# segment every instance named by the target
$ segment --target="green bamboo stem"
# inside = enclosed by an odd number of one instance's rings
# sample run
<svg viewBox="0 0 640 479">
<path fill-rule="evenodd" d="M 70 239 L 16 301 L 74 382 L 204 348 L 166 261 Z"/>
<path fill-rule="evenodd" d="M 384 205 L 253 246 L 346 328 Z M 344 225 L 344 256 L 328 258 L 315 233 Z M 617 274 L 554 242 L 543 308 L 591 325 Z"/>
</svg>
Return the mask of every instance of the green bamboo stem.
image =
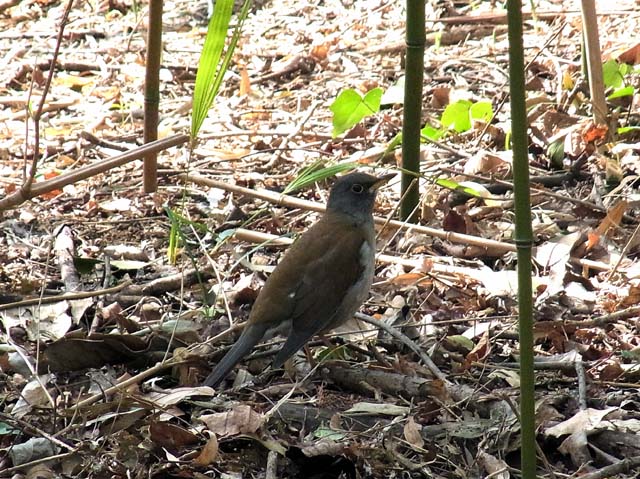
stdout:
<svg viewBox="0 0 640 479">
<path fill-rule="evenodd" d="M 521 0 L 508 0 L 508 24 L 510 75 L 511 125 L 512 133 L 515 207 L 515 240 L 517 248 L 518 268 L 519 339 L 520 345 L 520 385 L 521 463 L 523 479 L 536 479 L 535 398 L 535 379 L 533 365 L 533 339 L 531 263 L 533 236 L 531 224 L 531 213 L 529 184 L 527 124 L 525 97 L 525 78 Z"/>
<path fill-rule="evenodd" d="M 403 198 L 400 208 L 400 215 L 403 220 L 415 221 L 417 217 L 416 211 L 419 200 L 419 182 L 413 180 L 418 177 L 420 170 L 419 160 L 420 156 L 422 97 L 424 70 L 424 52 L 426 39 L 425 26 L 425 0 L 407 0 L 406 27 L 406 64 L 403 118 L 402 143 L 402 164 L 404 169 L 401 181 L 401 189 Z"/>
</svg>

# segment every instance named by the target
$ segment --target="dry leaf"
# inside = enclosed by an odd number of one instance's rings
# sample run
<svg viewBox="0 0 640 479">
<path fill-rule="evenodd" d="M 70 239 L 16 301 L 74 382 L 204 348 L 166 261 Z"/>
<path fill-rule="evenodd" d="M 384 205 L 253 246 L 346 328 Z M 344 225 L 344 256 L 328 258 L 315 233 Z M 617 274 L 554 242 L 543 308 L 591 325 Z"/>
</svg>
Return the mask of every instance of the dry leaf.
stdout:
<svg viewBox="0 0 640 479">
<path fill-rule="evenodd" d="M 621 200 L 612 207 L 608 209 L 606 217 L 604 219 L 597 228 L 596 231 L 599 235 L 604 236 L 609 234 L 611 230 L 617 228 L 620 224 L 623 216 L 627 209 L 629 205 L 626 200 Z"/>
<path fill-rule="evenodd" d="M 413 446 L 417 448 L 423 448 L 424 442 L 420 432 L 423 427 L 414 421 L 413 417 L 409 417 L 404 427 L 403 431 L 404 437 L 407 442 Z"/>
<path fill-rule="evenodd" d="M 241 76 L 239 88 L 239 96 L 242 97 L 251 94 L 251 84 L 250 79 L 245 66 L 243 64 L 240 69 L 240 76 Z"/>
<path fill-rule="evenodd" d="M 196 463 L 202 466 L 207 466 L 214 463 L 218 456 L 219 446 L 217 438 L 213 433 L 195 460 Z"/>
<path fill-rule="evenodd" d="M 389 281 L 391 284 L 399 286 L 409 286 L 418 284 L 430 278 L 421 273 L 407 273 L 396 276 Z"/>
<path fill-rule="evenodd" d="M 506 462 L 491 455 L 483 451 L 479 451 L 477 458 L 479 463 L 484 469 L 488 476 L 494 479 L 510 479 L 509 467 Z"/>
<path fill-rule="evenodd" d="M 480 362 L 484 359 L 489 355 L 491 350 L 490 346 L 489 335 L 488 331 L 484 333 L 479 341 L 470 353 L 466 356 L 464 365 L 464 369 L 468 369 L 472 363 L 476 362 Z"/>
<path fill-rule="evenodd" d="M 264 419 L 263 415 L 254 411 L 248 405 L 237 405 L 232 410 L 225 412 L 202 416 L 200 418 L 206 425 L 209 430 L 221 436 L 231 436 L 241 434 L 250 434 L 254 433 L 262 426 Z"/>
<path fill-rule="evenodd" d="M 199 442 L 199 439 L 197 435 L 178 425 L 166 422 L 155 421 L 150 424 L 150 439 L 156 444 L 172 452 L 177 452 L 187 446 L 195 444 Z"/>
</svg>

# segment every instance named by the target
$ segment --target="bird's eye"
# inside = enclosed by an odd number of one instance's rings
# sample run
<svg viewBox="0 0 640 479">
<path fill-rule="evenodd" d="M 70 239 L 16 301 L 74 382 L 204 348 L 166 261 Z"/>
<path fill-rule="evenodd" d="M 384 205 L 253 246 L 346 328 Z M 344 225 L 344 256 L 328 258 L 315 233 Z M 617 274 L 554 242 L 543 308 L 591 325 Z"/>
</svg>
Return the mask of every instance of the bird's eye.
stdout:
<svg viewBox="0 0 640 479">
<path fill-rule="evenodd" d="M 351 186 L 351 191 L 357 194 L 361 194 L 364 190 L 364 187 L 360 184 L 355 184 Z"/>
</svg>

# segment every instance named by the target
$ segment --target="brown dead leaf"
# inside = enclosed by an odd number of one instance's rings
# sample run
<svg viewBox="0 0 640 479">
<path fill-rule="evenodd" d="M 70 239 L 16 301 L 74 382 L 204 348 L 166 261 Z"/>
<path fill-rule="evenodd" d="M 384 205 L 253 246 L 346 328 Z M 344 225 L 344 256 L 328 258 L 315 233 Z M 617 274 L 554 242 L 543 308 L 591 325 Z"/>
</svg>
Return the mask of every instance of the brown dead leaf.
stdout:
<svg viewBox="0 0 640 479">
<path fill-rule="evenodd" d="M 43 193 L 43 194 L 39 196 L 44 199 L 49 200 L 54 198 L 62 194 L 62 190 L 58 189 L 55 189 L 48 192 Z M 60 175 L 58 174 L 60 173 L 51 171 L 44 174 L 43 177 L 44 180 L 48 180 L 56 177 Z"/>
<path fill-rule="evenodd" d="M 319 62 L 327 59 L 329 51 L 329 43 L 323 43 L 318 45 L 314 45 L 311 49 L 310 55 L 317 61 Z"/>
<path fill-rule="evenodd" d="M 629 307 L 640 303 L 640 285 L 636 285 L 633 284 L 629 287 L 629 291 L 627 296 L 623 298 L 622 302 L 622 306 Z"/>
<path fill-rule="evenodd" d="M 449 100 L 451 88 L 447 87 L 434 87 L 432 93 L 431 106 L 437 109 L 441 109 L 448 105 L 450 101 Z"/>
<path fill-rule="evenodd" d="M 76 162 L 76 159 L 73 158 L 67 155 L 62 154 L 58 156 L 55 163 L 57 168 L 61 168 L 62 169 L 67 167 L 70 166 Z"/>
<path fill-rule="evenodd" d="M 155 421 L 150 424 L 150 437 L 153 442 L 159 446 L 164 448 L 171 452 L 178 452 L 186 446 L 192 445 L 199 442 L 198 436 L 182 427 L 171 423 L 165 422 Z"/>
<path fill-rule="evenodd" d="M 626 200 L 621 200 L 612 207 L 607 211 L 607 215 L 604 219 L 596 229 L 596 232 L 601 236 L 609 235 L 611 231 L 619 226 L 621 222 L 623 216 L 627 209 L 629 205 Z"/>
<path fill-rule="evenodd" d="M 241 98 L 251 93 L 251 83 L 250 78 L 246 69 L 245 65 L 242 65 L 240 69 L 240 73 L 241 79 L 240 77 L 239 93 L 238 93 Z"/>
<path fill-rule="evenodd" d="M 13 183 L 7 183 L 4 187 L 5 192 L 6 194 L 10 194 L 16 191 L 17 188 L 15 184 Z"/>
<path fill-rule="evenodd" d="M 19 393 L 18 398 L 19 398 L 11 408 L 10 413 L 14 418 L 22 418 L 35 407 L 44 406 L 48 403 L 49 396 L 38 380 L 34 379 L 26 384 L 23 389 Z M 45 379 L 42 383 L 46 383 Z"/>
<path fill-rule="evenodd" d="M 613 381 L 617 379 L 625 373 L 619 362 L 613 361 L 604 366 L 599 372 L 598 379 L 602 381 Z"/>
<path fill-rule="evenodd" d="M 205 386 L 199 386 L 195 387 L 183 387 L 164 390 L 163 389 L 155 388 L 154 390 L 143 395 L 144 400 L 152 403 L 160 409 L 168 408 L 177 404 L 187 398 L 194 396 L 201 396 L 210 397 L 214 395 L 214 392 L 212 388 Z"/>
<path fill-rule="evenodd" d="M 464 172 L 468 174 L 485 174 L 496 173 L 502 170 L 507 170 L 510 168 L 510 164 L 504 159 L 499 156 L 500 155 L 490 153 L 486 151 L 481 151 L 468 159 L 464 166 Z"/>
<path fill-rule="evenodd" d="M 407 273 L 396 276 L 389 281 L 391 284 L 399 286 L 408 286 L 415 285 L 427 279 L 425 275 L 421 273 Z"/>
<path fill-rule="evenodd" d="M 509 467 L 506 462 L 498 458 L 483 451 L 479 451 L 477 458 L 479 463 L 484 469 L 488 476 L 494 479 L 510 479 Z"/>
<path fill-rule="evenodd" d="M 413 417 L 409 417 L 403 429 L 404 438 L 408 443 L 417 448 L 423 448 L 424 444 L 424 441 L 421 435 L 422 426 L 416 423 Z"/>
<path fill-rule="evenodd" d="M 149 341 L 132 335 L 104 334 L 92 334 L 88 336 L 78 332 L 73 332 L 50 344 L 44 352 L 39 365 L 39 371 L 44 372 L 50 371 L 55 372 L 75 371 L 90 368 L 98 368 L 108 364 L 120 364 L 129 360 L 142 358 L 151 353 Z"/>
<path fill-rule="evenodd" d="M 309 446 L 307 446 L 301 449 L 302 453 L 307 457 L 328 456 L 333 456 L 333 457 L 341 455 L 344 451 L 346 446 L 342 443 L 327 439 L 322 439 L 317 442 Z"/>
<path fill-rule="evenodd" d="M 587 240 L 585 244 L 586 250 L 586 252 L 590 251 L 599 245 L 601 237 L 602 236 L 595 231 L 590 231 L 587 235 Z M 572 251 L 572 253 L 577 252 L 577 248 L 576 250 Z"/>
<path fill-rule="evenodd" d="M 196 463 L 202 466 L 208 466 L 214 463 L 218 456 L 219 450 L 219 444 L 216 435 L 213 433 L 195 460 Z"/>
<path fill-rule="evenodd" d="M 559 437 L 572 434 L 579 432 L 591 433 L 597 428 L 608 414 L 619 409 L 618 407 L 609 407 L 601 410 L 592 408 L 588 408 L 580 411 L 570 418 L 553 426 L 545 430 L 544 434 L 548 436 Z"/>
<path fill-rule="evenodd" d="M 466 356 L 463 368 L 468 370 L 472 363 L 476 362 L 480 362 L 485 359 L 489 355 L 491 350 L 488 331 L 483 334 L 481 338 L 471 352 Z"/>
<path fill-rule="evenodd" d="M 464 216 L 455 211 L 456 210 L 450 209 L 443 219 L 443 230 L 463 234 L 468 234 L 467 227 L 467 222 Z"/>
<path fill-rule="evenodd" d="M 636 43 L 636 44 L 629 48 L 625 51 L 618 55 L 617 60 L 622 63 L 633 65 L 637 65 L 640 61 L 640 43 Z"/>
<path fill-rule="evenodd" d="M 205 423 L 208 429 L 217 434 L 224 437 L 242 434 L 250 434 L 254 433 L 262 426 L 264 419 L 263 415 L 254 411 L 247 405 L 237 405 L 232 410 L 225 412 L 201 416 L 201 420 Z"/>
</svg>

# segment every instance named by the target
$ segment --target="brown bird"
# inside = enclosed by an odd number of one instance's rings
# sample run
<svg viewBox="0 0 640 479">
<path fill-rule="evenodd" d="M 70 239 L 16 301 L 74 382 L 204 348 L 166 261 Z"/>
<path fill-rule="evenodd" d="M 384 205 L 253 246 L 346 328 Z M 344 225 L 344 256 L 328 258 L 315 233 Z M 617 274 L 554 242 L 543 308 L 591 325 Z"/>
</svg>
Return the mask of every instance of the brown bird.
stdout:
<svg viewBox="0 0 640 479">
<path fill-rule="evenodd" d="M 272 363 L 272 368 L 279 368 L 313 336 L 334 329 L 351 318 L 368 296 L 374 273 L 375 251 L 375 238 L 373 210 L 377 189 L 396 175 L 390 174 L 378 177 L 363 173 L 355 172 L 339 178 L 332 187 L 325 214 L 291 246 L 264 285 L 253 306 L 246 327 L 238 340 L 204 381 L 204 385 L 216 387 L 238 362 L 248 354 L 257 343 L 276 334 L 286 335 L 287 339 Z"/>
</svg>

